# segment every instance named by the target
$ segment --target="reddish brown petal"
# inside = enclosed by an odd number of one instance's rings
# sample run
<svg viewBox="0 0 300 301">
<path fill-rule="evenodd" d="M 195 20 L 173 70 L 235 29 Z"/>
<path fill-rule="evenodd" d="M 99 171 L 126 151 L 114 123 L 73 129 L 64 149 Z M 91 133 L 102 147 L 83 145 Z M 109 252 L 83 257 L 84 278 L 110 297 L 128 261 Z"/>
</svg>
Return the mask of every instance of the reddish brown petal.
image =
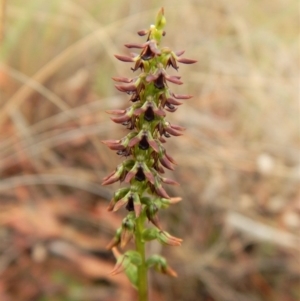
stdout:
<svg viewBox="0 0 300 301">
<path fill-rule="evenodd" d="M 169 201 L 170 204 L 175 204 L 181 201 L 183 199 L 180 197 L 173 197 L 175 198 L 170 198 Z"/>
<path fill-rule="evenodd" d="M 171 156 L 166 153 L 165 154 L 166 158 L 171 162 L 176 165 L 177 163 Z"/>
<path fill-rule="evenodd" d="M 167 127 L 166 126 L 165 131 L 174 136 L 181 136 L 182 134 L 182 133 L 176 130 L 171 127 Z"/>
<path fill-rule="evenodd" d="M 153 224 L 159 229 L 162 230 L 162 228 L 158 217 L 156 213 L 154 216 L 148 216 L 148 218 L 152 223 Z"/>
<path fill-rule="evenodd" d="M 195 60 L 184 58 L 178 58 L 177 61 L 181 63 L 188 64 L 192 64 L 197 62 L 197 60 Z"/>
<path fill-rule="evenodd" d="M 116 171 L 115 169 L 114 171 L 113 171 L 108 175 L 103 178 L 103 182 L 104 181 L 108 179 L 114 175 Z"/>
<path fill-rule="evenodd" d="M 134 80 L 129 78 L 123 77 L 112 77 L 113 80 L 117 82 L 118 82 L 130 83 Z"/>
<path fill-rule="evenodd" d="M 150 31 L 148 30 L 141 30 L 137 32 L 139 36 L 144 36 L 145 35 Z"/>
<path fill-rule="evenodd" d="M 175 99 L 170 97 L 170 99 L 169 97 L 166 101 L 171 104 L 176 105 L 180 105 L 183 103 L 176 100 Z"/>
<path fill-rule="evenodd" d="M 138 59 L 135 64 L 134 68 L 131 68 L 132 71 L 135 71 L 140 68 L 141 69 L 145 68 L 144 67 L 143 63 L 141 59 Z"/>
<path fill-rule="evenodd" d="M 175 70 L 179 70 L 178 69 L 177 63 L 174 57 L 172 56 L 171 55 L 167 63 L 167 66 L 171 65 Z"/>
<path fill-rule="evenodd" d="M 121 208 L 123 206 L 128 203 L 128 197 L 125 197 L 121 199 L 116 203 L 115 204 L 115 205 L 113 209 L 113 212 L 115 212 Z"/>
<path fill-rule="evenodd" d="M 133 84 L 130 84 L 126 85 L 115 85 L 115 86 L 118 90 L 122 92 L 126 92 L 128 93 L 136 91 L 136 86 Z"/>
<path fill-rule="evenodd" d="M 130 57 L 119 55 L 113 55 L 119 60 L 125 62 L 134 62 L 134 59 Z"/>
<path fill-rule="evenodd" d="M 133 231 L 123 230 L 121 234 L 121 241 L 120 246 L 123 250 L 124 248 L 130 241 L 133 236 L 133 232 L 131 232 Z"/>
<path fill-rule="evenodd" d="M 176 98 L 177 99 L 188 99 L 192 98 L 192 95 L 181 95 L 173 93 L 172 92 L 172 96 Z"/>
<path fill-rule="evenodd" d="M 181 126 L 172 124 L 171 127 L 172 128 L 180 131 L 184 131 L 187 129 Z"/>
<path fill-rule="evenodd" d="M 165 75 L 166 80 L 168 80 L 168 81 L 173 83 L 176 84 L 180 85 L 184 83 L 183 82 L 179 80 L 177 76 L 173 76 Z"/>
<path fill-rule="evenodd" d="M 123 123 L 131 119 L 131 117 L 127 115 L 122 115 L 124 116 L 114 117 L 110 117 L 112 118 L 110 119 L 116 123 Z"/>
<path fill-rule="evenodd" d="M 140 109 L 136 109 L 134 112 L 134 115 L 137 116 L 138 116 L 145 112 L 145 110 L 141 108 L 138 108 Z"/>
<path fill-rule="evenodd" d="M 177 182 L 171 179 L 167 178 L 161 178 L 164 183 L 171 185 L 179 186 L 180 184 Z"/>
<path fill-rule="evenodd" d="M 154 151 L 158 153 L 159 151 L 157 143 L 154 141 L 156 140 L 150 139 L 149 138 L 148 142 L 150 146 L 151 146 Z"/>
<path fill-rule="evenodd" d="M 115 200 L 113 197 L 110 201 L 110 202 L 107 208 L 108 211 L 112 211 L 115 205 Z"/>
<path fill-rule="evenodd" d="M 159 74 L 154 74 L 156 75 L 150 74 L 146 77 L 146 81 L 148 82 L 152 82 L 156 80 L 159 76 Z"/>
<path fill-rule="evenodd" d="M 137 136 L 133 138 L 132 138 L 128 144 L 129 147 L 132 147 L 138 143 L 141 139 L 141 138 Z"/>
<path fill-rule="evenodd" d="M 144 172 L 144 173 L 146 177 L 150 183 L 154 184 L 155 181 L 154 178 L 153 174 L 149 171 L 150 172 Z"/>
<path fill-rule="evenodd" d="M 103 186 L 111 184 L 116 182 L 120 179 L 119 178 L 118 176 L 111 176 L 111 177 L 103 181 L 101 185 L 103 185 Z"/>
<path fill-rule="evenodd" d="M 129 171 L 126 176 L 124 181 L 127 183 L 131 183 L 130 182 L 135 175 L 135 172 L 133 171 Z"/>
<path fill-rule="evenodd" d="M 155 40 L 152 40 L 149 42 L 149 46 L 152 52 L 158 55 L 159 54 L 161 53 L 159 49 L 158 50 L 156 42 Z"/>
<path fill-rule="evenodd" d="M 180 246 L 182 242 L 182 239 L 172 236 L 168 233 L 164 231 L 161 231 L 160 236 L 161 236 L 161 240 L 165 243 L 172 246 Z"/>
<path fill-rule="evenodd" d="M 130 43 L 123 45 L 128 48 L 136 48 L 140 49 L 145 48 L 145 47 L 147 44 L 148 43 L 141 44 L 133 43 Z"/>
<path fill-rule="evenodd" d="M 115 275 L 120 273 L 124 271 L 127 267 L 125 266 L 123 266 L 122 261 L 121 263 L 117 263 L 113 269 L 109 274 L 111 275 Z"/>
<path fill-rule="evenodd" d="M 120 240 L 115 237 L 108 243 L 108 244 L 105 248 L 108 250 L 110 250 L 115 247 L 120 243 Z"/>
<path fill-rule="evenodd" d="M 186 50 L 183 50 L 175 52 L 176 56 L 181 56 L 185 51 Z"/>
<path fill-rule="evenodd" d="M 163 157 L 159 159 L 160 163 L 166 168 L 171 169 L 169 170 L 174 170 L 174 168 L 171 164 L 166 158 L 167 157 Z"/>
<path fill-rule="evenodd" d="M 161 143 L 165 143 L 167 141 L 161 136 L 160 135 L 159 140 Z"/>
<path fill-rule="evenodd" d="M 106 113 L 114 115 L 122 115 L 126 113 L 126 110 L 108 110 L 104 112 L 106 112 Z"/>
<path fill-rule="evenodd" d="M 167 102 L 166 105 L 165 109 L 170 112 L 175 112 L 177 109 L 177 107 L 176 107 L 171 104 Z"/>
<path fill-rule="evenodd" d="M 141 213 L 142 209 L 142 205 L 140 204 L 134 204 L 134 209 L 136 217 L 139 217 Z"/>
<path fill-rule="evenodd" d="M 166 114 L 163 110 L 159 109 L 153 109 L 154 113 L 159 116 L 163 117 L 167 115 Z"/>
<path fill-rule="evenodd" d="M 168 275 L 172 277 L 177 278 L 177 274 L 176 271 L 171 268 L 172 267 L 167 266 L 167 267 L 162 269 L 162 273 Z"/>
<path fill-rule="evenodd" d="M 109 147 L 110 149 L 115 150 L 123 150 L 124 148 L 125 147 L 121 144 L 121 140 L 103 140 L 105 141 L 100 141 Z"/>
<path fill-rule="evenodd" d="M 157 186 L 156 185 L 155 189 L 158 195 L 164 198 L 165 198 L 169 199 L 170 197 L 165 190 L 161 185 Z"/>
</svg>

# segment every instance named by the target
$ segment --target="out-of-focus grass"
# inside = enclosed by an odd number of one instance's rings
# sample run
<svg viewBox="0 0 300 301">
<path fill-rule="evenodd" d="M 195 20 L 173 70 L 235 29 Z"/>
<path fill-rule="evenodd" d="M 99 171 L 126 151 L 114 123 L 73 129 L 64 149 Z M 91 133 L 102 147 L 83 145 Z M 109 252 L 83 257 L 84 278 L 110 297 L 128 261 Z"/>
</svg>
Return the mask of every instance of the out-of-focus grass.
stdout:
<svg viewBox="0 0 300 301">
<path fill-rule="evenodd" d="M 160 6 L 164 6 L 167 19 L 167 34 L 163 43 L 176 50 L 186 49 L 186 57 L 198 59 L 197 65 L 179 67 L 185 85 L 173 89 L 177 92 L 193 94 L 194 98 L 183 105 L 170 118 L 171 122 L 179 123 L 188 129 L 183 137 L 171 140 L 167 148 L 180 164 L 173 176 L 182 184 L 180 188 L 170 189 L 170 194 L 183 196 L 184 201 L 162 216 L 163 225 L 184 238 L 183 247 L 175 250 L 151 245 L 149 252 L 164 251 L 181 276 L 178 281 L 161 278 L 152 278 L 155 300 L 195 300 L 296 301 L 299 296 L 299 232 L 300 228 L 299 153 L 299 13 L 297 0 L 227 1 L 120 1 L 62 1 L 26 0 L 7 1 L 5 33 L 0 49 L 0 224 L 0 233 L 4 243 L 0 247 L 0 281 L 3 300 L 20 300 L 9 282 L 28 285 L 28 278 L 18 278 L 19 271 L 32 261 L 27 255 L 29 249 L 35 255 L 36 244 L 42 242 L 49 256 L 43 257 L 43 264 L 33 263 L 32 279 L 38 279 L 39 271 L 51 275 L 56 272 L 50 269 L 53 255 L 67 256 L 71 266 L 79 268 L 76 273 L 61 267 L 87 286 L 85 300 L 95 300 L 93 281 L 99 276 L 91 267 L 91 258 L 69 250 L 66 246 L 58 248 L 56 240 L 69 242 L 88 253 L 98 250 L 103 258 L 105 242 L 120 223 L 120 217 L 99 213 L 114 189 L 103 189 L 99 184 L 102 177 L 121 160 L 100 143 L 101 139 L 122 137 L 124 130 L 112 124 L 104 113 L 105 110 L 128 105 L 126 98 L 114 89 L 111 77 L 117 75 L 130 75 L 129 64 L 122 64 L 113 57 L 115 53 L 128 53 L 123 43 L 143 41 L 134 32 L 149 25 Z M 70 296 L 73 286 L 52 284 L 50 276 L 41 285 L 41 292 L 24 290 L 27 300 L 54 300 Z M 50 225 L 37 231 L 31 229 L 28 225 L 48 220 Z M 13 265 L 7 250 L 19 252 L 20 264 Z M 34 208 L 37 218 L 32 220 L 27 204 Z M 106 288 L 106 282 L 94 287 Z M 122 300 L 130 299 L 130 295 L 123 295 Z M 82 266 L 73 258 L 81 258 Z M 104 266 L 105 260 L 99 262 L 99 267 Z"/>
</svg>

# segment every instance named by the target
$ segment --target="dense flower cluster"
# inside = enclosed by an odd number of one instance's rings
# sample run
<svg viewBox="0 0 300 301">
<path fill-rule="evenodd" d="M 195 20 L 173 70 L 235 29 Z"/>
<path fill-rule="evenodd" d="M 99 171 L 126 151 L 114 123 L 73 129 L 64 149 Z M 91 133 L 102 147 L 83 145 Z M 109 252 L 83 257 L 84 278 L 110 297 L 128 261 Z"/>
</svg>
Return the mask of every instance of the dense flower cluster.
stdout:
<svg viewBox="0 0 300 301">
<path fill-rule="evenodd" d="M 128 49 L 141 49 L 139 54 L 133 53 L 129 56 L 115 55 L 118 60 L 134 63 L 133 71 L 141 70 L 140 74 L 132 78 L 120 77 L 114 77 L 117 89 L 129 95 L 131 104 L 127 109 L 106 111 L 112 115 L 111 120 L 126 127 L 130 132 L 120 140 L 108 140 L 102 141 L 111 149 L 116 151 L 118 155 L 125 157 L 123 162 L 111 173 L 103 179 L 103 185 L 111 184 L 118 181 L 128 183 L 127 187 L 123 187 L 116 191 L 108 207 L 109 211 L 116 211 L 124 206 L 129 212 L 108 248 L 112 248 L 120 245 L 122 249 L 135 235 L 137 219 L 142 215 L 155 226 L 143 230 L 142 237 L 145 241 L 155 239 L 164 244 L 175 246 L 180 245 L 181 239 L 172 236 L 161 228 L 157 214 L 160 208 L 164 208 L 173 203 L 178 202 L 181 198 L 171 198 L 163 187 L 164 184 L 178 185 L 178 183 L 164 176 L 164 167 L 172 171 L 176 162 L 165 150 L 164 144 L 169 137 L 182 135 L 184 128 L 166 121 L 166 111 L 174 113 L 184 100 L 191 98 L 191 95 L 179 95 L 172 92 L 168 85 L 171 84 L 182 85 L 181 76 L 169 75 L 166 70 L 171 67 L 178 71 L 178 63 L 192 64 L 197 61 L 180 57 L 185 51 L 174 52 L 169 47 L 160 47 L 160 40 L 165 34 L 164 30 L 165 20 L 163 9 L 162 8 L 157 17 L 155 25 L 151 25 L 149 30 L 138 31 L 139 36 L 147 36 L 147 41 L 142 44 L 125 44 Z M 116 273 L 138 263 L 138 255 L 128 251 L 118 261 L 113 273 Z M 164 258 L 156 255 L 147 260 L 148 267 L 153 266 L 158 270 L 173 276 L 177 275 L 166 263 Z"/>
</svg>

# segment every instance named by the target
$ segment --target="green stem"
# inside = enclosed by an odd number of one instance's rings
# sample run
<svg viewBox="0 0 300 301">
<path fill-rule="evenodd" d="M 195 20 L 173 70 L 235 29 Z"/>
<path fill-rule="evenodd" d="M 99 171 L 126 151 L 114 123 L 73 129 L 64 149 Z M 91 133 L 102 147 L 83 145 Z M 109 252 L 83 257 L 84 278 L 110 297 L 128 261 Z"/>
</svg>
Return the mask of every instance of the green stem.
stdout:
<svg viewBox="0 0 300 301">
<path fill-rule="evenodd" d="M 147 271 L 145 253 L 145 244 L 142 238 L 142 234 L 144 229 L 144 223 L 145 219 L 144 217 L 144 213 L 143 213 L 137 218 L 136 223 L 136 238 L 135 236 L 136 244 L 136 249 L 139 254 L 140 254 L 142 261 L 141 265 L 139 266 L 138 267 L 138 291 L 139 301 L 148 301 L 148 286 Z"/>
</svg>

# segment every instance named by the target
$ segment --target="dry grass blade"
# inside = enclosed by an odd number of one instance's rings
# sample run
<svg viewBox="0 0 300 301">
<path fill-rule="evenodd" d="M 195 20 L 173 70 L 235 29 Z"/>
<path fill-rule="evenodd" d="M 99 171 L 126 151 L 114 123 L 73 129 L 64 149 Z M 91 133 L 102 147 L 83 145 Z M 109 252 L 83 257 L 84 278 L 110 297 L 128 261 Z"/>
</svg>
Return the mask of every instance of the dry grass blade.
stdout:
<svg viewBox="0 0 300 301">
<path fill-rule="evenodd" d="M 52 174 L 39 174 L 37 175 L 30 175 L 18 176 L 5 179 L 1 181 L 0 186 L 0 191 L 4 191 L 14 189 L 19 186 L 38 185 L 61 185 L 68 186 L 85 190 L 89 192 L 107 199 L 111 198 L 111 194 L 105 189 L 102 186 L 90 181 L 88 181 L 75 175 L 74 176 L 70 175 L 66 175 L 60 174 L 56 175 Z"/>
<path fill-rule="evenodd" d="M 98 39 L 103 39 L 107 34 L 107 32 L 116 31 L 124 22 L 137 18 L 141 17 L 141 14 L 137 14 L 137 15 L 129 17 L 94 31 L 72 45 L 67 48 L 61 53 L 55 57 L 36 73 L 31 79 L 42 84 L 65 64 L 76 56 L 82 53 L 86 49 L 93 46 L 94 44 L 98 42 Z M 0 127 L 8 117 L 10 111 L 16 109 L 25 101 L 32 95 L 33 91 L 30 86 L 24 85 L 13 95 L 7 103 L 2 106 L 0 113 Z"/>
<path fill-rule="evenodd" d="M 0 0 L 0 46 L 3 41 L 5 32 L 5 24 L 6 8 L 6 0 Z"/>
</svg>

